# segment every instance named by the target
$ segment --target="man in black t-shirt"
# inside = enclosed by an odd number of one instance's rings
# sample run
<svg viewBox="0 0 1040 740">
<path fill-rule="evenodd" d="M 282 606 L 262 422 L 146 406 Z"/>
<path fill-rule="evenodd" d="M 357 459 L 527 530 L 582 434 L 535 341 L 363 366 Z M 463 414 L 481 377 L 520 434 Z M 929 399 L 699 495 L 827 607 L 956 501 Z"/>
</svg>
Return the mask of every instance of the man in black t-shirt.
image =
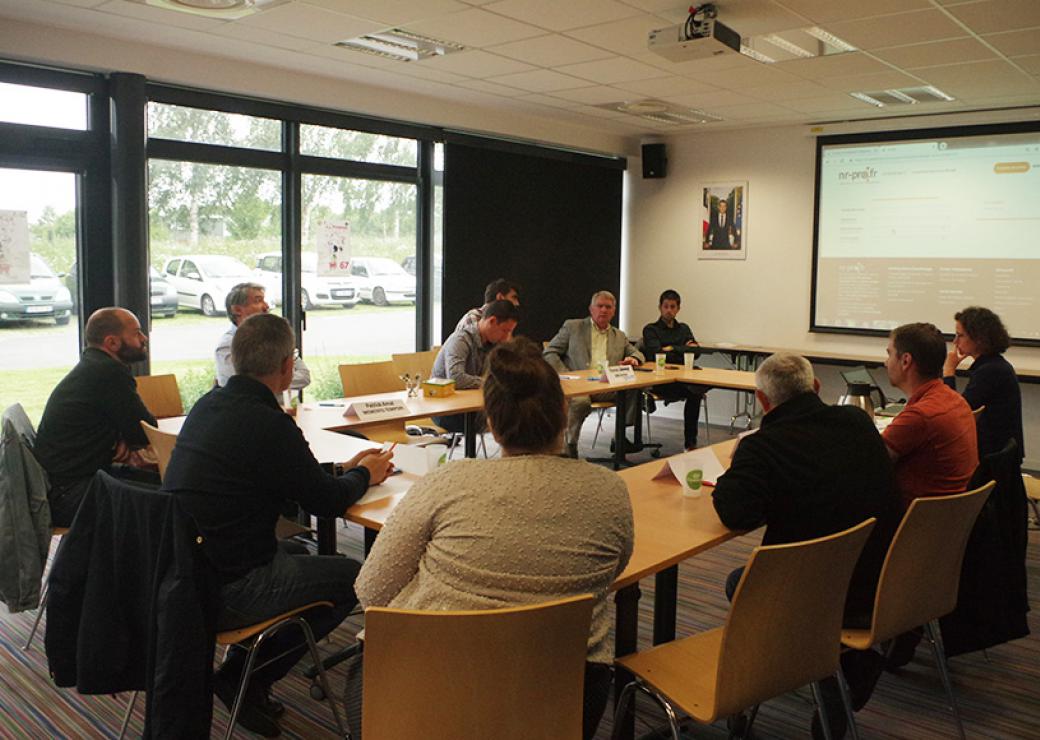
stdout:
<svg viewBox="0 0 1040 740">
<path fill-rule="evenodd" d="M 660 318 L 655 322 L 646 325 L 643 330 L 643 352 L 648 361 L 653 361 L 657 353 L 666 352 L 668 362 L 682 365 L 684 353 L 695 353 L 697 344 L 689 325 L 675 320 L 681 305 L 681 296 L 674 290 L 664 290 L 659 299 Z M 684 383 L 674 383 L 655 387 L 653 392 L 668 401 L 685 401 L 684 412 L 684 445 L 687 450 L 697 447 L 698 426 L 700 406 L 707 389 Z"/>
<path fill-rule="evenodd" d="M 231 343 L 231 356 L 235 371 L 224 387 L 213 389 L 194 405 L 181 430 L 164 479 L 163 489 L 172 492 L 197 525 L 204 542 L 203 551 L 223 580 L 221 594 L 224 610 L 217 622 L 220 631 L 254 624 L 315 601 L 330 601 L 334 606 L 311 609 L 303 615 L 319 640 L 340 624 L 358 602 L 352 587 L 361 564 L 346 557 L 290 554 L 278 546 L 274 529 L 284 502 L 293 501 L 317 516 L 340 517 L 373 485 L 383 482 L 390 470 L 392 453 L 367 450 L 345 464 L 347 471 L 338 477 L 323 471 L 294 420 L 279 407 L 278 399 L 293 379 L 295 337 L 287 321 L 273 314 L 259 313 L 241 321 Z M 278 735 L 279 703 L 268 700 L 269 687 L 293 667 L 305 651 L 297 631 L 286 630 L 263 644 L 255 662 L 261 668 L 253 674 L 239 721 L 244 727 L 267 737 Z M 214 684 L 217 695 L 229 708 L 244 665 L 245 650 L 232 649 L 216 674 Z"/>
<path fill-rule="evenodd" d="M 88 319 L 85 329 L 86 347 L 79 362 L 53 390 L 44 410 L 33 452 L 48 475 L 51 485 L 49 496 L 52 525 L 69 527 L 94 474 L 99 470 L 120 474 L 112 468 L 113 463 L 133 463 L 138 461 L 134 452 L 149 445 L 140 424 L 142 420 L 154 425 L 156 421 L 140 399 L 129 365 L 147 358 L 148 341 L 136 316 L 128 310 L 111 307 L 97 310 Z M 145 473 L 145 479 L 151 474 L 158 485 L 158 475 Z"/>
</svg>

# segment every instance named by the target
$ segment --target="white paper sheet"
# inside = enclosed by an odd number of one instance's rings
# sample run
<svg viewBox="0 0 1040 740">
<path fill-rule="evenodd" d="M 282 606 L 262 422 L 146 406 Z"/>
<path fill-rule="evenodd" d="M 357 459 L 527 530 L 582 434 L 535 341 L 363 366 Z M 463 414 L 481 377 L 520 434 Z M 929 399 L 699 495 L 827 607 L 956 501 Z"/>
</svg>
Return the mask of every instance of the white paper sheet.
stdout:
<svg viewBox="0 0 1040 740">
<path fill-rule="evenodd" d="M 702 483 L 714 486 L 720 476 L 724 473 L 725 469 L 717 457 L 712 447 L 705 447 L 669 457 L 654 479 L 673 478 L 686 488 L 686 475 L 690 470 L 699 469 L 703 471 Z"/>
</svg>

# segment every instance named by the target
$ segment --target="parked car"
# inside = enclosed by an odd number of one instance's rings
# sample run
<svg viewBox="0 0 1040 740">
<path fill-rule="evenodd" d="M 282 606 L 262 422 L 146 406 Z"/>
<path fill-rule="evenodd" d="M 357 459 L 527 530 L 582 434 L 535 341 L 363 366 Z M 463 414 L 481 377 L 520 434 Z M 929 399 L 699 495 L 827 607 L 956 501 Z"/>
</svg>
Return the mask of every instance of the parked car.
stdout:
<svg viewBox="0 0 1040 740">
<path fill-rule="evenodd" d="M 302 252 L 302 266 L 301 304 L 305 310 L 323 306 L 353 308 L 360 299 L 354 279 L 349 277 L 329 276 L 318 276 L 317 271 L 317 252 Z M 257 281 L 266 285 L 276 299 L 281 303 L 282 269 L 282 256 L 280 252 L 271 252 L 258 255 L 254 275 Z"/>
<path fill-rule="evenodd" d="M 383 306 L 393 303 L 415 303 L 416 291 L 416 281 L 414 276 L 408 274 L 403 267 L 389 258 L 379 257 L 351 257 L 350 262 L 350 273 L 356 280 L 361 300 Z"/>
<path fill-rule="evenodd" d="M 261 282 L 267 291 L 267 283 L 257 280 L 248 267 L 235 258 L 223 255 L 188 255 L 167 260 L 162 276 L 176 288 L 179 306 L 198 309 L 207 316 L 223 315 L 225 311 L 225 299 L 228 292 L 235 285 L 242 282 Z M 267 302 L 272 306 L 276 303 L 272 296 Z"/>
<path fill-rule="evenodd" d="M 178 298 L 177 293 L 173 285 L 166 281 L 156 268 L 150 266 L 149 271 L 151 317 L 174 317 L 178 308 Z M 74 262 L 65 278 L 65 284 L 70 293 L 73 313 L 79 313 L 78 286 L 77 274 L 78 264 Z"/>
<path fill-rule="evenodd" d="M 416 274 L 416 255 L 408 255 L 402 260 L 401 264 L 404 270 L 409 274 L 415 276 Z"/>
<path fill-rule="evenodd" d="M 70 292 L 61 282 L 62 275 L 55 274 L 48 264 L 36 254 L 30 253 L 30 279 L 29 283 L 0 284 L 0 323 L 47 318 L 53 318 L 57 325 L 67 325 L 70 321 L 72 305 Z"/>
</svg>

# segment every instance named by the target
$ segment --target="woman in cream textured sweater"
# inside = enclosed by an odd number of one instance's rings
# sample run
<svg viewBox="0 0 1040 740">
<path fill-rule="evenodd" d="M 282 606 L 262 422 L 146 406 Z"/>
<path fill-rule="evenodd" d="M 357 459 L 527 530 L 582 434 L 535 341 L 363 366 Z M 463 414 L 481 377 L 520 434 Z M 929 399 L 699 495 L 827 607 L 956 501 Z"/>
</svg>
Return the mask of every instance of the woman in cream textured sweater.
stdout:
<svg viewBox="0 0 1040 740">
<path fill-rule="evenodd" d="M 586 664 L 584 733 L 587 739 L 595 733 L 609 693 L 612 650 L 608 640 L 610 620 L 608 591 L 631 557 L 633 536 L 632 514 L 626 487 L 616 474 L 585 462 L 559 457 L 566 420 L 565 401 L 557 373 L 542 359 L 539 348 L 523 338 L 499 345 L 490 355 L 483 387 L 488 426 L 503 451 L 502 459 L 454 461 L 431 473 L 415 484 L 387 521 L 361 571 L 355 586 L 361 605 L 412 609 L 445 610 L 491 609 L 590 593 L 596 597 Z M 348 686 L 348 704 L 361 704 Z M 347 713 L 359 724 L 359 711 Z"/>
</svg>

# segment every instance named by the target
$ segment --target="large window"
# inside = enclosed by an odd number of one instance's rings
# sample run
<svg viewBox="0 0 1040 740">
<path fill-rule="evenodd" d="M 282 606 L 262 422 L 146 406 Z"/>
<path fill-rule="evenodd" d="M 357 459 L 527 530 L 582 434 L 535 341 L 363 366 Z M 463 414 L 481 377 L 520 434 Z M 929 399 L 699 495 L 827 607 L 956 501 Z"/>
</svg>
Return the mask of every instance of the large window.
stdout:
<svg viewBox="0 0 1040 740">
<path fill-rule="evenodd" d="M 14 403 L 21 403 L 33 421 L 38 422 L 51 390 L 78 360 L 79 348 L 77 325 L 71 321 L 76 300 L 77 220 L 76 175 L 70 173 L 0 168 L 0 278 L 0 410 Z"/>
<path fill-rule="evenodd" d="M 84 93 L 0 82 L 0 121 L 11 123 L 81 130 L 87 130 L 87 97 Z"/>
</svg>

